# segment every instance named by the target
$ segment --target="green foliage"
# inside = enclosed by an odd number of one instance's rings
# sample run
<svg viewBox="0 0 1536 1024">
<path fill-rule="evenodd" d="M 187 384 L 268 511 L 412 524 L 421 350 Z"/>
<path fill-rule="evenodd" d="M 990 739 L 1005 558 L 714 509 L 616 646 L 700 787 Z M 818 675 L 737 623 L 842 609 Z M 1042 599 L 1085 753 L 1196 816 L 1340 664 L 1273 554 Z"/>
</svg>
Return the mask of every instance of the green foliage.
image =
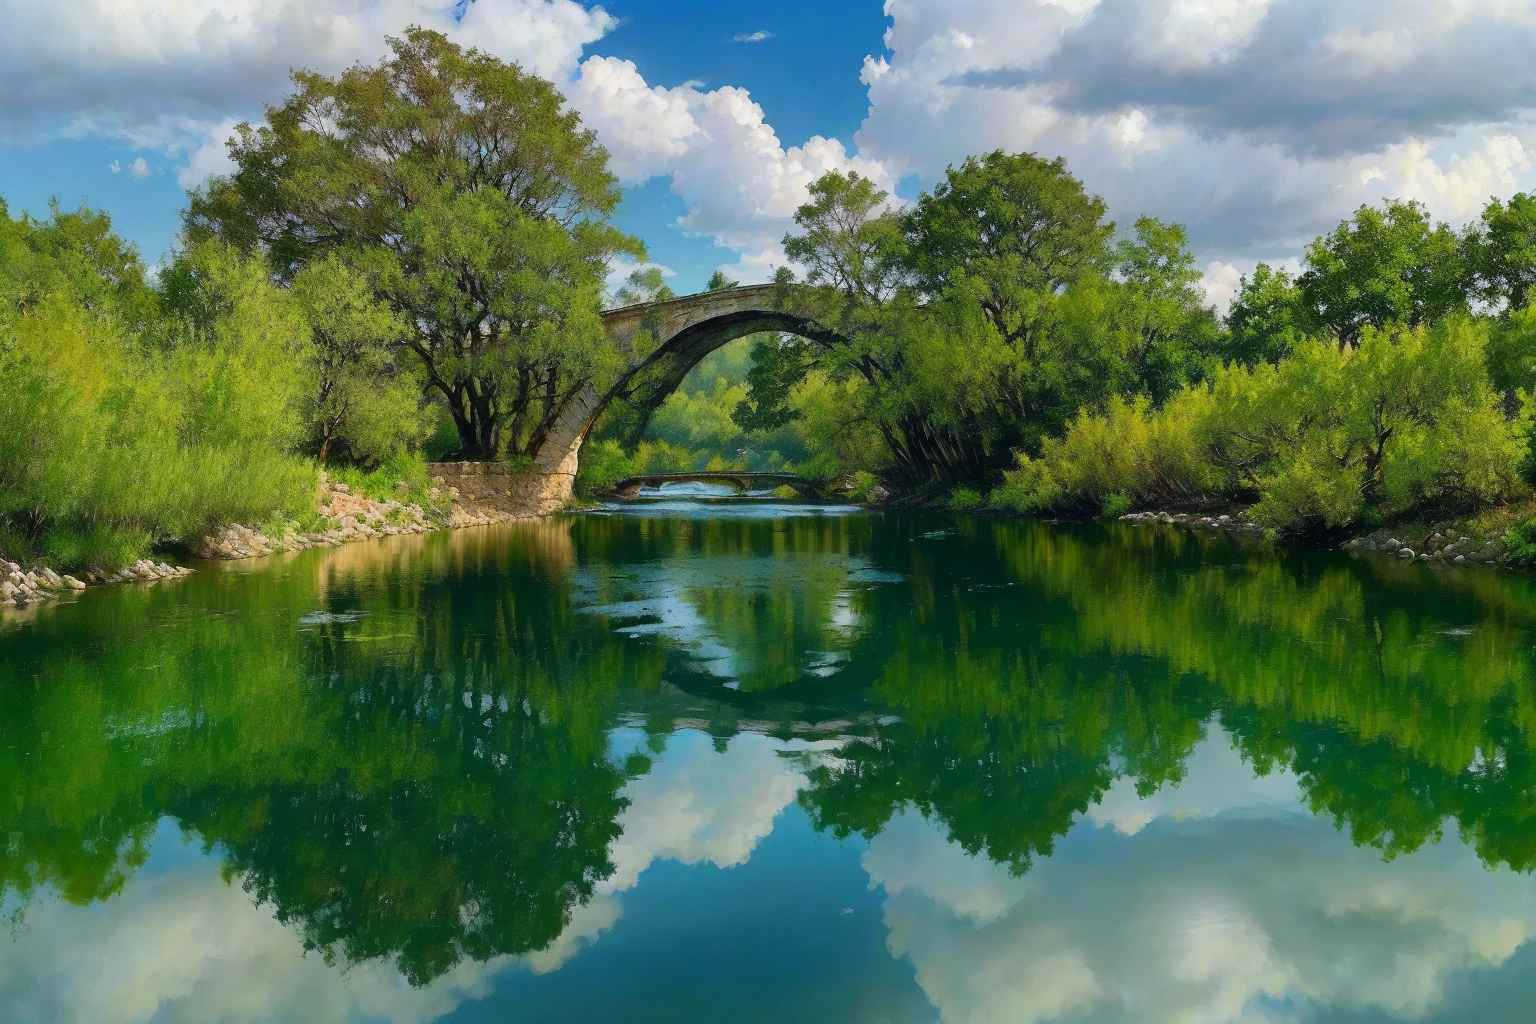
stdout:
<svg viewBox="0 0 1536 1024">
<path fill-rule="evenodd" d="M 1479 223 L 1468 232 L 1466 242 L 1467 262 L 1477 295 L 1483 300 L 1507 311 L 1524 311 L 1530 303 L 1532 286 L 1536 286 L 1536 196 L 1518 192 L 1506 204 L 1494 198 L 1485 209 Z"/>
<path fill-rule="evenodd" d="M 1038 458 L 1023 456 L 993 497 L 996 504 L 1024 512 L 1060 509 L 1087 513 L 1123 498 L 1136 505 L 1167 503 L 1191 498 L 1257 492 L 1254 521 L 1277 529 L 1336 528 L 1440 501 L 1471 505 L 1498 500 L 1520 490 L 1517 470 L 1523 449 L 1490 384 L 1482 356 L 1487 327 L 1462 319 L 1394 335 L 1368 329 L 1358 345 L 1342 350 L 1333 342 L 1303 341 L 1279 363 L 1219 369 L 1211 383 L 1187 388 L 1157 410 L 1144 399 L 1112 401 L 1104 414 L 1081 412 L 1061 439 L 1047 439 Z"/>
<path fill-rule="evenodd" d="M 676 297 L 672 289 L 666 284 L 663 272 L 660 267 L 652 266 L 637 269 L 630 273 L 624 285 L 615 294 L 616 305 L 622 306 L 666 301 Z"/>
<path fill-rule="evenodd" d="M 949 509 L 958 513 L 967 513 L 979 511 L 985 507 L 987 503 L 986 499 L 979 491 L 965 487 L 957 487 L 952 490 L 947 499 L 946 504 Z"/>
<path fill-rule="evenodd" d="M 141 281 L 141 273 L 121 263 L 126 247 L 103 235 L 105 217 L 76 213 L 64 225 L 93 224 L 91 247 L 59 246 L 59 225 L 4 221 L 4 233 L 14 242 L 0 271 L 0 287 L 16 303 L 5 308 L 7 344 L 0 346 L 0 520 L 13 558 L 46 557 L 65 568 L 115 567 L 145 554 L 152 542 L 194 538 L 218 522 L 255 519 L 304 506 L 312 492 L 313 468 L 293 455 L 302 430 L 299 412 L 305 324 L 266 272 L 265 264 L 218 246 L 197 246 L 181 254 L 170 269 L 164 297 L 139 292 L 106 282 Z M 41 280 L 53 282 L 48 293 L 28 289 Z"/>
<path fill-rule="evenodd" d="M 909 258 L 920 291 L 929 296 L 963 293 L 975 300 L 994 329 L 1008 345 L 1023 343 L 1026 348 L 1047 320 L 1052 297 L 1105 260 L 1115 225 L 1104 221 L 1106 206 L 1100 198 L 1088 195 L 1060 158 L 1050 162 L 1031 154 L 1009 155 L 997 150 L 951 169 L 932 193 L 921 196 L 904 222 Z"/>
<path fill-rule="evenodd" d="M 785 236 L 784 246 L 787 257 L 807 267 L 807 281 L 813 285 L 825 286 L 859 300 L 874 301 L 888 296 L 902 273 L 901 258 L 903 251 L 900 222 L 893 213 L 883 211 L 888 195 L 855 171 L 845 175 L 833 170 L 811 184 L 809 189 L 811 201 L 798 209 L 795 218 L 801 233 Z"/>
<path fill-rule="evenodd" d="M 1233 489 L 1229 475 L 1213 462 L 1206 439 L 1212 403 L 1208 389 L 1196 387 L 1177 394 L 1163 410 L 1154 411 L 1146 397 L 1112 399 L 1102 415 L 1081 411 L 1061 438 L 1047 438 L 1037 459 L 1021 454 L 1016 468 L 1005 474 L 1004 483 L 991 495 L 995 505 L 1020 512 L 1058 510 L 1089 514 L 1119 515 L 1138 505 L 1166 503 L 1196 498 Z"/>
<path fill-rule="evenodd" d="M 1536 561 L 1536 518 L 1519 523 L 1512 527 L 1504 534 L 1502 539 L 1511 557 L 1522 562 Z"/>
<path fill-rule="evenodd" d="M 790 392 L 803 380 L 815 361 L 815 354 L 804 343 L 777 336 L 767 336 L 754 344 L 751 351 L 751 367 L 746 377 L 747 388 L 731 413 L 732 420 L 742 431 L 772 431 L 794 421 L 799 413 L 789 405 Z"/>
<path fill-rule="evenodd" d="M 887 197 L 862 178 L 828 174 L 812 190 L 812 201 L 796 212 L 797 232 L 785 237 L 786 252 L 807 268 L 813 291 L 793 293 L 791 307 L 829 330 L 830 335 L 764 345 L 757 351 L 747 399 L 734 417 L 740 425 L 764 430 L 796 419 L 787 399 L 813 365 L 834 385 L 861 380 L 843 420 L 876 439 L 879 452 L 858 468 L 876 469 L 899 487 L 942 494 L 958 486 L 995 485 L 1018 449 L 1033 452 L 1084 408 L 1097 409 L 1115 395 L 1148 394 L 1157 402 L 1205 374 L 1220 328 L 1198 285 L 1199 277 L 1182 228 L 1143 217 L 1131 236 L 1113 247 L 1102 201 L 1088 194 L 1060 160 L 994 153 L 950 169 L 944 182 L 898 219 L 883 210 Z"/>
<path fill-rule="evenodd" d="M 422 406 L 420 385 L 397 365 L 396 358 L 408 330 L 385 304 L 377 299 L 367 280 L 331 253 L 304 266 L 293 279 L 292 294 L 311 331 L 306 353 L 308 371 L 304 416 L 312 430 L 311 442 L 322 465 L 340 447 L 355 461 L 373 463 L 420 443 L 426 433 L 427 420 Z"/>
<path fill-rule="evenodd" d="M 157 300 L 146 279 L 146 272 L 136 248 L 113 233 L 109 216 L 84 207 L 68 212 L 52 202 L 49 219 L 41 222 L 25 216 L 12 221 L 4 200 L 0 198 L 0 328 L 31 311 L 50 297 L 66 299 L 94 313 L 113 316 L 131 330 L 153 316 Z"/>
<path fill-rule="evenodd" d="M 470 457 L 536 456 L 568 396 L 591 383 L 601 387 L 618 372 L 620 359 L 601 327 L 602 281 L 616 254 L 642 255 L 641 245 L 607 224 L 620 196 L 603 150 L 550 83 L 477 50 L 463 50 L 438 33 L 415 29 L 390 42 L 391 56 L 376 66 L 356 66 L 334 80 L 308 71 L 295 73 L 296 91 L 256 128 L 242 124 L 230 148 L 237 170 L 212 180 L 192 200 L 186 226 L 190 237 L 218 236 L 247 249 L 263 248 L 281 277 L 292 279 L 303 266 L 331 253 L 367 276 L 376 294 L 412 329 L 407 343 L 427 383 L 452 412 L 463 452 Z"/>
<path fill-rule="evenodd" d="M 1485 355 L 1491 382 L 1503 399 L 1506 411 L 1514 412 L 1520 408 L 1520 393 L 1536 393 L 1536 310 L 1527 307 L 1511 311 L 1491 322 Z"/>
<path fill-rule="evenodd" d="M 711 276 L 706 285 L 706 290 L 710 292 L 738 287 L 740 282 L 732 280 L 720 269 L 716 269 Z"/>
<path fill-rule="evenodd" d="M 353 466 L 332 468 L 329 472 L 331 481 L 347 485 L 351 492 L 376 501 L 396 500 L 430 506 L 431 477 L 425 458 L 418 453 L 395 451 L 374 468 L 368 470 Z"/>
<path fill-rule="evenodd" d="M 1319 325 L 1343 344 L 1354 344 L 1367 328 L 1413 327 L 1434 323 L 1467 309 L 1466 270 L 1459 240 L 1446 224 L 1432 225 L 1426 209 L 1419 202 L 1392 200 L 1380 208 L 1362 206 L 1353 217 L 1307 247 L 1304 257 L 1305 271 L 1297 282 Z"/>
<path fill-rule="evenodd" d="M 1433 499 L 1482 503 L 1510 494 L 1517 485 L 1518 444 L 1491 387 L 1483 360 L 1486 328 L 1463 318 L 1442 325 L 1394 334 L 1367 329 L 1357 346 L 1343 351 L 1323 342 L 1307 342 L 1279 365 L 1229 371 L 1217 377 L 1213 393 L 1219 410 L 1218 451 L 1222 460 L 1251 474 L 1262 496 L 1252 516 L 1263 525 L 1287 528 L 1317 522 L 1334 528 L 1354 521 L 1366 510 L 1406 511 Z"/>
<path fill-rule="evenodd" d="M 1104 518 L 1113 519 L 1123 516 L 1130 512 L 1134 506 L 1131 498 L 1126 494 L 1117 492 L 1105 496 L 1101 505 L 1101 514 Z"/>
<path fill-rule="evenodd" d="M 695 469 L 694 452 L 662 441 L 642 441 L 634 452 L 627 452 L 616 439 L 590 441 L 583 447 L 576 485 L 577 494 L 587 497 L 611 487 L 620 480 L 633 475 L 679 472 Z"/>
<path fill-rule="evenodd" d="M 1303 337 L 1314 332 L 1314 317 L 1300 289 L 1286 270 L 1259 263 L 1251 279 L 1245 275 L 1226 318 L 1227 336 L 1222 347 L 1224 358 L 1249 366 L 1264 362 L 1276 362 L 1288 354 Z"/>
</svg>

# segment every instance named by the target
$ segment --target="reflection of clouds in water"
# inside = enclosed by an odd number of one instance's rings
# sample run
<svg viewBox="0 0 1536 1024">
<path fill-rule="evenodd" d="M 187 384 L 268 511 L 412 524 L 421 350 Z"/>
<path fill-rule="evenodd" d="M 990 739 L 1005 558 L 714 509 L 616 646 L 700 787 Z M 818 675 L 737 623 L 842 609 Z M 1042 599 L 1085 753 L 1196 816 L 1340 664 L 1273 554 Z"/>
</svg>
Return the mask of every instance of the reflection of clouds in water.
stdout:
<svg viewBox="0 0 1536 1024">
<path fill-rule="evenodd" d="M 772 831 L 775 819 L 793 800 L 806 779 L 797 761 L 780 756 L 780 751 L 828 751 L 837 747 L 834 741 L 780 740 L 752 733 L 741 733 L 731 739 L 724 752 L 715 752 L 710 735 L 688 729 L 671 735 L 667 748 L 646 774 L 630 782 L 624 793 L 632 802 L 619 818 L 624 831 L 609 850 L 617 870 L 601 887 L 606 891 L 622 891 L 633 887 L 641 874 L 653 861 L 668 859 L 687 864 L 707 863 L 725 869 L 745 863 L 759 842 Z M 615 737 L 615 745 L 637 743 L 634 730 L 622 730 Z"/>
<path fill-rule="evenodd" d="M 305 955 L 299 935 L 275 920 L 269 907 L 256 907 L 238 885 L 223 882 L 216 859 L 179 859 L 171 868 L 157 871 L 153 862 L 131 878 L 117 899 L 84 908 L 45 898 L 31 906 L 18 935 L 0 938 L 6 945 L 0 959 L 0 1000 L 11 1020 L 126 1024 L 130 1022 L 260 1022 L 368 1020 L 404 1024 L 432 1021 L 489 992 L 491 978 L 511 961 L 503 956 L 483 964 L 462 963 L 424 988 L 412 988 L 394 966 L 374 960 L 343 971 L 326 965 L 320 955 Z M 155 838 L 157 853 L 181 842 L 168 824 Z"/>
<path fill-rule="evenodd" d="M 705 557 L 684 557 L 626 567 L 628 573 L 607 575 L 592 567 L 577 574 L 573 582 L 573 596 L 580 610 L 609 617 L 618 631 L 633 637 L 652 635 L 662 637 L 691 654 L 696 668 L 720 679 L 733 680 L 748 671 L 752 660 L 721 637 L 688 595 L 724 591 L 747 596 L 801 594 L 819 584 L 833 591 L 825 625 L 829 633 L 843 641 L 851 638 L 860 620 L 850 592 L 843 588 L 851 584 L 871 586 L 900 581 L 905 577 L 873 568 L 865 559 L 855 556 L 780 554 L 774 557 L 712 555 Z M 838 665 L 825 653 L 805 652 L 812 675 L 830 675 Z M 625 600 L 603 601 L 616 589 L 628 592 Z"/>
<path fill-rule="evenodd" d="M 1215 816 L 1239 808 L 1249 815 L 1300 810 L 1301 805 L 1296 776 L 1287 770 L 1275 769 L 1265 777 L 1257 777 L 1251 765 L 1243 761 L 1227 733 L 1213 727 L 1206 739 L 1197 744 L 1185 761 L 1186 773 L 1182 784 L 1164 787 L 1148 798 L 1137 797 L 1134 779 L 1122 775 L 1106 793 L 1100 803 L 1089 808 L 1086 816 L 1096 824 L 1111 826 L 1124 834 L 1134 834 L 1159 817 L 1172 817 L 1178 819 Z"/>
<path fill-rule="evenodd" d="M 1190 777 L 1178 792 L 1142 812 L 1125 803 L 1075 827 L 1056 851 L 1019 879 L 947 842 L 939 826 L 908 810 L 872 841 L 863 861 L 873 883 L 885 888 L 889 948 L 912 962 L 919 982 L 946 1022 L 1083 1020 L 1250 1021 L 1306 1019 L 1314 1009 L 1382 1011 L 1395 1017 L 1419 1018 L 1443 1008 L 1448 988 L 1476 970 L 1497 967 L 1536 934 L 1536 883 L 1506 870 L 1487 871 L 1468 847 L 1451 840 L 1385 864 L 1378 851 L 1356 848 L 1328 824 L 1299 809 L 1283 810 L 1283 788 L 1272 780 L 1254 780 L 1247 795 L 1211 776 L 1232 770 L 1215 749 L 1190 762 Z"/>
<path fill-rule="evenodd" d="M 409 1024 L 433 1021 L 490 992 L 497 974 L 519 964 L 538 974 L 554 971 L 616 924 L 623 914 L 618 892 L 633 888 L 646 868 L 661 859 L 729 868 L 745 862 L 805 781 L 800 765 L 777 751 L 827 751 L 836 743 L 777 740 L 749 733 L 734 737 L 722 754 L 714 750 L 710 736 L 692 731 L 675 734 L 648 774 L 628 783 L 622 833 L 609 851 L 617 870 L 586 905 L 573 907 L 568 926 L 548 948 L 522 957 L 498 957 L 482 964 L 464 962 L 427 986 L 416 990 L 387 960 L 330 968 L 318 954 L 305 955 L 299 935 L 273 918 L 271 907 L 256 906 L 238 885 L 222 881 L 218 860 L 174 852 L 183 845 L 169 821 L 156 835 L 151 863 L 132 876 L 117 899 L 83 908 L 44 898 L 32 905 L 16 937 L 0 937 L 0 1004 L 13 1020 L 125 1024 L 129 1022 L 298 1021 L 375 1021 Z M 627 728 L 614 734 L 615 750 L 643 746 L 644 733 Z"/>
<path fill-rule="evenodd" d="M 670 595 L 617 603 L 590 608 L 586 610 L 607 616 L 618 624 L 618 630 L 633 638 L 648 635 L 659 635 L 690 652 L 698 669 L 720 678 L 729 679 L 737 674 L 732 650 L 717 639 L 706 621 L 693 605 L 680 595 Z"/>
</svg>

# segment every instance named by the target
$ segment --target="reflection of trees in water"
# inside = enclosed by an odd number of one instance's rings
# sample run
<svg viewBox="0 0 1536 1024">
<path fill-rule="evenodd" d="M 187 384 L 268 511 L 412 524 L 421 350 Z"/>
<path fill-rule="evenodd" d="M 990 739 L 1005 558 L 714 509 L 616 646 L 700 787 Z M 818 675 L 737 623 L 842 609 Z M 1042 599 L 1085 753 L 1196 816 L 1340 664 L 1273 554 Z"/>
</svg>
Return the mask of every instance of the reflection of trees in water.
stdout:
<svg viewBox="0 0 1536 1024">
<path fill-rule="evenodd" d="M 307 945 L 347 961 L 394 956 L 410 981 L 427 982 L 461 960 L 541 949 L 558 936 L 575 908 L 612 869 L 607 850 L 617 834 L 625 776 L 605 756 L 617 690 L 659 670 L 657 660 L 623 651 L 604 631 L 579 628 L 550 578 L 570 569 L 545 529 L 520 533 L 464 534 L 393 547 L 390 563 L 339 566 L 319 556 L 306 572 L 265 573 L 238 583 L 213 574 L 187 581 L 196 590 L 123 592 L 96 617 L 59 615 L 6 652 L 16 671 L 0 690 L 0 749 L 13 764 L 0 767 L 0 832 L 12 839 L 0 853 L 0 883 L 25 898 L 46 883 L 77 903 L 111 896 L 142 859 L 159 816 L 171 814 L 223 855 L 228 871 L 302 933 Z M 401 575 L 408 585 L 384 589 L 358 587 L 356 576 L 374 573 Z M 465 543 L 480 544 L 469 569 L 454 573 Z M 295 611 L 319 606 L 325 613 L 302 627 Z M 205 611 L 183 620 L 182 602 Z"/>
<path fill-rule="evenodd" d="M 204 572 L 173 588 L 103 592 L 0 638 L 0 890 L 26 898 L 45 885 L 80 903 L 111 897 L 145 856 L 158 819 L 172 814 L 222 855 L 230 872 L 318 949 L 343 961 L 391 956 L 418 983 L 463 959 L 537 950 L 558 936 L 575 907 L 608 875 L 626 775 L 607 759 L 607 736 L 619 712 L 704 699 L 661 684 L 677 669 L 672 642 L 635 641 L 583 607 L 623 601 L 642 569 L 672 582 L 721 642 L 747 654 L 753 693 L 709 688 L 719 708 L 746 708 L 809 692 L 827 712 L 871 705 L 894 716 L 814 771 L 801 801 L 822 829 L 873 834 L 908 804 L 937 820 L 961 846 L 1023 872 L 1121 777 L 1145 795 L 1178 780 L 1208 721 L 1219 720 L 1257 770 L 1293 769 L 1312 807 L 1390 856 L 1436 838 L 1451 818 L 1488 863 L 1536 866 L 1536 763 L 1531 748 L 1533 587 L 1517 577 L 1459 573 L 1424 582 L 1417 567 L 1276 554 L 1225 539 L 1143 529 L 1053 529 L 1035 524 L 970 522 L 933 537 L 934 522 L 898 518 L 779 522 L 591 519 L 312 553 L 254 577 Z M 807 651 L 848 653 L 847 667 L 824 678 L 807 673 Z M 864 565 L 902 577 L 901 584 L 860 584 Z M 737 565 L 723 580 L 687 575 Z"/>
<path fill-rule="evenodd" d="M 873 586 L 863 554 L 874 526 L 869 519 L 838 516 L 824 519 L 638 519 L 631 528 L 615 529 L 612 520 L 588 519 L 577 523 L 589 605 L 619 627 L 632 626 L 638 631 L 668 639 L 674 658 L 669 677 L 733 681 L 743 693 L 764 693 L 777 690 L 844 664 L 866 587 Z"/>
<path fill-rule="evenodd" d="M 1487 863 L 1536 868 L 1536 767 L 1530 736 L 1536 715 L 1531 646 L 1536 592 L 1526 580 L 1484 573 L 1430 577 L 1423 568 L 1276 552 L 1229 538 L 1129 527 L 1052 529 L 1032 522 L 963 527 L 940 545 L 893 534 L 890 549 L 909 542 L 916 611 L 874 605 L 870 616 L 892 622 L 885 648 L 855 652 L 883 667 L 875 689 L 904 720 L 844 750 L 841 761 L 816 773 L 802 801 L 817 822 L 839 834 L 876 832 L 907 802 L 942 821 L 954 840 L 1021 871 L 1119 778 L 1129 777 L 1144 796 L 1182 777 L 1182 763 L 1214 714 L 1259 772 L 1286 767 L 1297 773 L 1308 804 L 1389 857 L 1437 839 L 1450 818 Z"/>
</svg>

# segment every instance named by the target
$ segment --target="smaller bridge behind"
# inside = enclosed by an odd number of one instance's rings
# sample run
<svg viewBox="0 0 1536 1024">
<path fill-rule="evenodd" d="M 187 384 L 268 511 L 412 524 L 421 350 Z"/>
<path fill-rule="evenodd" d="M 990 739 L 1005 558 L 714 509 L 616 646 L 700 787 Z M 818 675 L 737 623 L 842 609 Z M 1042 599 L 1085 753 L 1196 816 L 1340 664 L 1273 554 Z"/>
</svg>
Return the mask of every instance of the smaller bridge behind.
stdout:
<svg viewBox="0 0 1536 1024">
<path fill-rule="evenodd" d="M 616 482 L 609 492 L 622 499 L 638 498 L 642 487 L 656 487 L 667 483 L 688 482 L 711 483 L 730 485 L 744 491 L 756 488 L 787 486 L 797 491 L 801 496 L 814 499 L 824 497 L 824 490 L 822 486 L 796 474 L 787 473 L 740 471 L 699 471 L 635 475 Z"/>
</svg>

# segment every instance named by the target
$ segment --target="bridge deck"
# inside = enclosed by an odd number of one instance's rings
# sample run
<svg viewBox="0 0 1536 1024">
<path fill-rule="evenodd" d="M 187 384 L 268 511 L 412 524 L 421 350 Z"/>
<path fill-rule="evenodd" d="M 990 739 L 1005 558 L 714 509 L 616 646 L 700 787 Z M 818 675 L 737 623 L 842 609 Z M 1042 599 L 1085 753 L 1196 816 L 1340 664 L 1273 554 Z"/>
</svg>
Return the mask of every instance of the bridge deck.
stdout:
<svg viewBox="0 0 1536 1024">
<path fill-rule="evenodd" d="M 805 494 L 817 493 L 820 489 L 819 485 L 797 474 L 777 472 L 730 471 L 699 471 L 634 475 L 617 481 L 611 488 L 613 492 L 633 496 L 643 487 L 677 482 L 720 483 L 730 484 L 744 489 L 754 484 L 787 485 Z"/>
<path fill-rule="evenodd" d="M 733 471 L 701 471 L 647 474 L 638 474 L 619 481 L 619 485 L 636 483 L 697 482 L 753 480 L 808 483 L 806 479 L 798 474 L 777 472 Z"/>
</svg>

